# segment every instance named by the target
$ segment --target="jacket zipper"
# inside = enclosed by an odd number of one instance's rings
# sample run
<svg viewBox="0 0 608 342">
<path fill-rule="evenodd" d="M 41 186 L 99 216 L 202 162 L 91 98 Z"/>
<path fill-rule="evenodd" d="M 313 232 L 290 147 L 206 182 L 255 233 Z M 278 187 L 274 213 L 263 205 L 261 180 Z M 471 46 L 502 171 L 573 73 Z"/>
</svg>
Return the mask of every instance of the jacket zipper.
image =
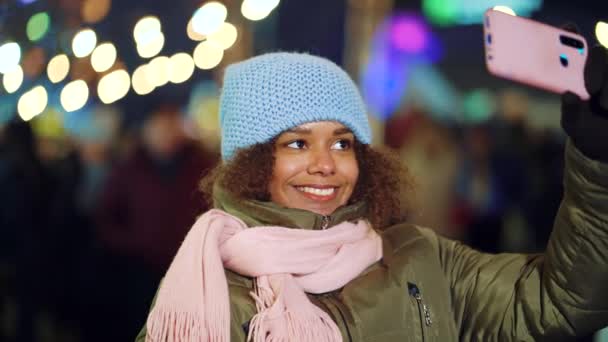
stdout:
<svg viewBox="0 0 608 342">
<path fill-rule="evenodd" d="M 430 310 L 427 305 L 423 301 L 423 299 L 420 291 L 416 284 L 410 283 L 408 281 L 408 290 L 410 295 L 416 300 L 418 308 L 422 333 L 422 340 L 425 341 L 425 326 L 431 326 L 432 320 Z"/>
</svg>

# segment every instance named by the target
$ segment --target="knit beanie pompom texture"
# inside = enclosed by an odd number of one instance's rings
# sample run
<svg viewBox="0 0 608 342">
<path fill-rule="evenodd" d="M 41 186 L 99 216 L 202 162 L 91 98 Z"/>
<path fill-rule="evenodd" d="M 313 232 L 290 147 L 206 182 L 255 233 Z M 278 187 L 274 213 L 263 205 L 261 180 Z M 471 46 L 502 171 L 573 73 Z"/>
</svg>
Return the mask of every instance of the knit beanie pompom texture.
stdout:
<svg viewBox="0 0 608 342">
<path fill-rule="evenodd" d="M 329 60 L 308 54 L 280 52 L 261 55 L 226 67 L 222 93 L 220 101 L 220 121 L 222 132 L 222 159 L 229 160 L 237 150 L 268 141 L 286 130 L 308 122 L 325 121 L 337 121 L 349 128 L 361 143 L 371 144 L 371 133 L 364 103 L 356 86 L 350 77 L 339 67 Z"/>
</svg>

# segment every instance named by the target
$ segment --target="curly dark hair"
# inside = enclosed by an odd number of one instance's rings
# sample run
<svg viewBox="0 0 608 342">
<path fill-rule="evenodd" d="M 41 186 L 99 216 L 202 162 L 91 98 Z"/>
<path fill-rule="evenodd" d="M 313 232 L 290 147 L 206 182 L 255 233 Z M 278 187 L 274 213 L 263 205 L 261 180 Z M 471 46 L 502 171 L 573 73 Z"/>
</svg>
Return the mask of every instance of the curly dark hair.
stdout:
<svg viewBox="0 0 608 342">
<path fill-rule="evenodd" d="M 355 141 L 354 148 L 359 170 L 359 177 L 349 203 L 363 201 L 367 203 L 367 218 L 375 228 L 381 230 L 389 226 L 406 220 L 412 208 L 414 189 L 413 179 L 407 168 L 399 159 L 398 155 L 387 148 L 377 148 Z M 211 204 L 213 193 L 213 186 L 217 181 L 221 187 L 238 198 L 265 201 L 270 201 L 268 186 L 273 172 L 275 139 L 266 143 L 254 145 L 248 148 L 239 150 L 230 161 L 218 165 L 201 180 L 200 187 L 206 200 Z"/>
</svg>

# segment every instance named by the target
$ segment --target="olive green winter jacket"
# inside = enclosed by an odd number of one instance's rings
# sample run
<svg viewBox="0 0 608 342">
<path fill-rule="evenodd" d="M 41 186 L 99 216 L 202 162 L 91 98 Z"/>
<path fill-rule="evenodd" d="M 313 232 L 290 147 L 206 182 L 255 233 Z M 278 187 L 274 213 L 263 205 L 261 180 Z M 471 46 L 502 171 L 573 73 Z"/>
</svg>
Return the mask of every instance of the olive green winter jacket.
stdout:
<svg viewBox="0 0 608 342">
<path fill-rule="evenodd" d="M 510 254 L 491 255 L 477 252 L 458 242 L 442 238 L 430 230 L 406 224 L 393 226 L 381 232 L 383 240 L 383 258 L 341 289 L 330 293 L 309 296 L 312 302 L 330 314 L 336 322 L 345 341 L 542 341 L 568 340 L 577 335 L 586 335 L 608 324 L 608 165 L 588 159 L 569 143 L 566 152 L 565 193 L 546 252 L 538 255 Z M 270 224 L 305 229 L 319 229 L 326 223 L 321 216 L 302 210 L 281 208 L 271 203 L 234 201 L 224 195 L 217 200 L 218 207 L 243 219 L 250 226 Z M 249 321 L 257 311 L 250 294 L 253 280 L 226 270 L 230 291 L 231 341 L 245 341 Z M 361 217 L 366 209 L 360 204 L 340 208 L 330 218 L 329 226 Z M 136 341 L 145 341 L 145 325 Z"/>
</svg>

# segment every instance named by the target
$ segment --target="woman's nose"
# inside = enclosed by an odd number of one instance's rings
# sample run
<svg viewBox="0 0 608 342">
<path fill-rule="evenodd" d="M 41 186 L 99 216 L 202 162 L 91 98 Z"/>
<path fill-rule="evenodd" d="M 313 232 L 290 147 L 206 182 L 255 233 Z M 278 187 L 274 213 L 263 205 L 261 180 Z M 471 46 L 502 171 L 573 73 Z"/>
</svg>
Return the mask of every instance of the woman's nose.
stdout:
<svg viewBox="0 0 608 342">
<path fill-rule="evenodd" d="M 319 149 L 317 150 L 311 150 L 311 154 L 310 159 L 308 170 L 310 174 L 320 174 L 325 176 L 334 174 L 336 166 L 334 159 L 330 151 L 323 149 Z"/>
</svg>

